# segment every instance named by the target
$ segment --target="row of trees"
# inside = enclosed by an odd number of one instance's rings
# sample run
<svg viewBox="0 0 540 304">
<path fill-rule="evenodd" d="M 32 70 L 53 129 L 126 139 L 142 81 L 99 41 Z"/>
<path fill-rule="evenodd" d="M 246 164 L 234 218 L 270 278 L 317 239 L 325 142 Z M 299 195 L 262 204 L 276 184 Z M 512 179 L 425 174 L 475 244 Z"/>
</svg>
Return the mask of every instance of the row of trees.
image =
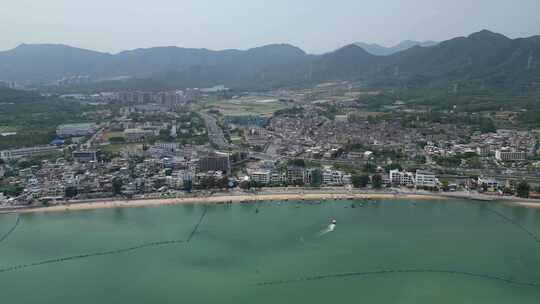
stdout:
<svg viewBox="0 0 540 304">
<path fill-rule="evenodd" d="M 516 190 L 516 195 L 519 197 L 524 198 L 528 198 L 532 189 L 530 185 L 525 181 L 522 181 L 517 185 Z M 539 186 L 535 191 L 540 193 L 540 188 Z"/>
<path fill-rule="evenodd" d="M 371 182 L 373 188 L 376 189 L 381 189 L 383 186 L 383 180 L 382 176 L 377 174 L 378 175 L 373 175 L 371 178 L 367 175 L 353 175 L 352 178 L 352 183 L 355 188 L 363 188 L 367 187 L 370 182 Z"/>
</svg>

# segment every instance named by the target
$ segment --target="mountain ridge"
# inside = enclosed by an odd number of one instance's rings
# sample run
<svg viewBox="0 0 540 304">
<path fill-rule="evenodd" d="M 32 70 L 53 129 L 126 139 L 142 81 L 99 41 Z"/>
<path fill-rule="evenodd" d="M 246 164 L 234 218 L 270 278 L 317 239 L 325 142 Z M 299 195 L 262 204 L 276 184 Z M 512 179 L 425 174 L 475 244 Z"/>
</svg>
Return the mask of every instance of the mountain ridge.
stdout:
<svg viewBox="0 0 540 304">
<path fill-rule="evenodd" d="M 218 84 L 249 89 L 255 88 L 310 84 L 320 82 L 341 80 L 360 81 L 377 85 L 451 85 L 458 83 L 476 86 L 489 86 L 514 89 L 540 86 L 540 36 L 512 39 L 486 29 L 466 36 L 453 38 L 429 47 L 415 46 L 387 56 L 376 56 L 356 44 L 350 44 L 331 52 L 320 55 L 312 55 L 295 46 L 288 44 L 274 44 L 243 50 L 215 50 L 173 47 L 162 47 L 138 49 L 111 54 L 53 44 L 39 45 L 23 45 L 12 50 L 0 52 L 0 79 L 15 81 L 24 80 L 45 83 L 71 75 L 89 75 L 95 79 L 122 76 L 128 76 L 138 79 L 132 83 L 134 88 L 144 82 L 171 87 L 205 86 Z"/>
<path fill-rule="evenodd" d="M 393 46 L 387 47 L 374 43 L 357 42 L 353 44 L 360 46 L 368 52 L 374 55 L 381 56 L 386 56 L 394 54 L 411 48 L 416 46 L 427 47 L 433 46 L 438 44 L 438 42 L 432 41 L 423 41 L 405 40 Z"/>
</svg>

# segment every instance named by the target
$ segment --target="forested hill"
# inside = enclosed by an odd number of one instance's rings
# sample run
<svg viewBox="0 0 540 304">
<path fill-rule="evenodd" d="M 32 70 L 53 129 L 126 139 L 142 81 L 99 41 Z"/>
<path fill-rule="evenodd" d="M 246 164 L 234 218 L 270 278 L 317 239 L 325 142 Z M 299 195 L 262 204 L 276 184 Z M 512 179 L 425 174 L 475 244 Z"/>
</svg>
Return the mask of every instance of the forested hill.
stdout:
<svg viewBox="0 0 540 304">
<path fill-rule="evenodd" d="M 323 55 L 310 55 L 296 47 L 284 44 L 270 45 L 243 51 L 237 50 L 214 51 L 203 49 L 187 49 L 172 47 L 133 50 L 113 55 L 57 45 L 24 45 L 10 51 L 0 53 L 0 79 L 45 82 L 72 75 L 90 75 L 94 80 L 120 76 L 136 77 L 132 80 L 100 83 L 102 87 L 115 87 L 136 88 L 150 84 L 155 87 L 172 88 L 209 86 L 219 84 L 245 89 L 308 84 L 338 80 L 360 80 L 377 85 L 406 86 L 427 86 L 483 88 L 495 88 L 500 90 L 517 91 L 536 89 L 540 86 L 540 38 L 536 36 L 527 38 L 511 39 L 500 34 L 484 30 L 465 37 L 454 38 L 429 47 L 416 46 L 388 56 L 377 56 L 369 53 L 357 45 L 352 44 Z"/>
<path fill-rule="evenodd" d="M 41 95 L 35 92 L 18 90 L 7 88 L 0 87 L 0 103 L 9 103 L 24 102 L 28 102 L 37 101 L 41 99 Z"/>
</svg>

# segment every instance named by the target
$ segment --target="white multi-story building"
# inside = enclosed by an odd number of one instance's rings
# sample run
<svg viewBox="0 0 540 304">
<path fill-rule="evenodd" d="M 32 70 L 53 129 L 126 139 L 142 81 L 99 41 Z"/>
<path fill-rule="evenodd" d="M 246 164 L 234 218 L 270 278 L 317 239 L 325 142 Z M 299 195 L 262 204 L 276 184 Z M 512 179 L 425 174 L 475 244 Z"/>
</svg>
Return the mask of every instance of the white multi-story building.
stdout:
<svg viewBox="0 0 540 304">
<path fill-rule="evenodd" d="M 400 172 L 400 171 L 396 169 L 397 170 L 391 170 L 389 174 L 389 182 L 394 185 L 411 186 L 415 185 L 416 184 L 416 180 L 414 174 L 409 172 Z"/>
<path fill-rule="evenodd" d="M 287 180 L 286 176 L 283 172 L 277 171 L 272 171 L 270 177 L 270 183 L 275 184 L 280 184 L 286 181 Z"/>
<path fill-rule="evenodd" d="M 344 174 L 342 178 L 343 185 L 351 185 L 352 183 L 352 175 L 350 174 Z"/>
<path fill-rule="evenodd" d="M 437 178 L 434 174 L 434 173 L 426 171 L 418 170 L 416 173 L 416 186 L 419 187 L 424 187 L 433 188 L 438 187 L 439 183 L 438 179 Z"/>
<path fill-rule="evenodd" d="M 38 146 L 26 148 L 7 150 L 0 151 L 0 159 L 9 161 L 10 160 L 20 159 L 20 158 L 37 156 L 38 155 L 49 154 L 63 151 L 63 149 L 56 146 L 48 145 L 43 146 Z"/>
<path fill-rule="evenodd" d="M 128 142 L 141 142 L 147 139 L 155 136 L 154 132 L 150 130 L 146 130 L 138 128 L 134 129 L 128 129 L 124 130 L 124 134 Z"/>
<path fill-rule="evenodd" d="M 172 172 L 171 176 L 174 178 L 182 180 L 182 182 L 191 181 L 193 180 L 193 177 L 195 173 L 195 170 L 193 169 L 188 169 L 186 170 L 177 170 Z"/>
<path fill-rule="evenodd" d="M 175 189 L 179 189 L 183 187 L 184 186 L 184 182 L 181 178 L 177 178 L 172 176 L 167 176 L 166 178 L 166 182 L 169 187 Z"/>
<path fill-rule="evenodd" d="M 305 181 L 305 168 L 297 166 L 288 166 L 287 169 L 287 181 L 289 184 L 304 183 Z"/>
<path fill-rule="evenodd" d="M 322 173 L 322 184 L 325 185 L 334 186 L 343 185 L 344 183 L 343 179 L 345 174 L 343 172 L 334 170 L 324 170 Z"/>
<path fill-rule="evenodd" d="M 58 126 L 56 132 L 58 136 L 63 137 L 72 137 L 89 135 L 95 132 L 96 126 L 94 123 L 79 123 L 77 124 L 66 124 Z"/>
<path fill-rule="evenodd" d="M 168 142 L 156 142 L 154 146 L 164 149 L 174 150 L 178 150 L 181 148 L 181 144 L 180 143 Z"/>
<path fill-rule="evenodd" d="M 268 170 L 259 170 L 251 173 L 250 176 L 251 180 L 257 183 L 263 184 L 267 184 L 271 182 L 271 172 Z"/>
<path fill-rule="evenodd" d="M 476 152 L 478 155 L 482 157 L 486 157 L 490 155 L 491 151 L 490 146 L 488 145 L 484 145 L 482 146 L 478 146 L 476 150 Z"/>
<path fill-rule="evenodd" d="M 72 152 L 72 156 L 74 161 L 81 163 L 93 162 L 97 161 L 97 151 L 93 150 L 78 150 L 80 151 L 76 151 Z"/>
<path fill-rule="evenodd" d="M 497 160 L 502 161 L 525 161 L 527 158 L 527 153 L 525 152 L 515 152 L 510 150 L 506 150 L 502 149 L 504 150 L 498 150 L 495 152 L 495 156 Z"/>
</svg>

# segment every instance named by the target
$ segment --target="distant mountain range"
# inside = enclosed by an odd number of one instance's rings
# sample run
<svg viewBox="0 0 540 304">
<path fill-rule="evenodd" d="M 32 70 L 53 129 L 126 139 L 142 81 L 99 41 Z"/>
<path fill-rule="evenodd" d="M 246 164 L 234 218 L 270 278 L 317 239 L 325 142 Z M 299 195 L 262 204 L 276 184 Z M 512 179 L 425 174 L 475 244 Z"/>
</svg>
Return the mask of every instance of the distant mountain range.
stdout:
<svg viewBox="0 0 540 304">
<path fill-rule="evenodd" d="M 378 44 L 370 44 L 362 42 L 357 42 L 356 45 L 362 48 L 368 52 L 373 55 L 382 56 L 386 56 L 394 54 L 411 48 L 416 46 L 427 47 L 434 46 L 438 44 L 438 42 L 432 41 L 426 41 L 422 42 L 409 40 L 406 40 L 394 46 L 390 47 L 385 47 Z"/>
<path fill-rule="evenodd" d="M 300 85 L 339 80 L 360 81 L 377 85 L 424 86 L 461 84 L 465 86 L 513 89 L 540 88 L 540 36 L 525 38 L 511 39 L 499 34 L 484 30 L 465 37 L 455 38 L 427 47 L 417 45 L 389 55 L 382 56 L 372 54 L 355 43 L 323 55 L 311 55 L 292 45 L 278 44 L 245 50 L 231 50 L 217 51 L 171 47 L 161 47 L 128 51 L 113 55 L 61 45 L 23 45 L 8 51 L 0 52 L 0 80 L 29 81 L 36 83 L 48 83 L 66 76 L 87 75 L 94 79 L 110 79 L 121 76 L 130 76 L 132 80 L 101 82 L 92 86 L 102 89 L 113 89 L 117 88 L 134 89 L 141 88 L 152 89 L 212 86 L 218 84 L 224 84 L 230 87 L 248 89 Z M 406 48 L 411 42 L 396 47 Z"/>
<path fill-rule="evenodd" d="M 174 47 L 160 47 L 122 52 L 114 55 L 62 45 L 50 44 L 23 44 L 9 51 L 0 52 L 0 80 L 21 81 L 29 81 L 39 83 L 46 83 L 66 77 L 81 75 L 90 76 L 95 79 L 104 78 L 112 78 L 121 76 L 146 77 L 166 72 L 188 72 L 193 70 L 195 74 L 198 68 L 211 69 L 216 75 L 206 75 L 210 77 L 219 78 L 221 73 L 230 72 L 229 77 L 251 73 L 261 69 L 306 61 L 310 56 L 300 49 L 290 45 L 269 45 L 251 49 L 246 51 L 234 50 L 215 51 L 204 49 L 194 49 Z"/>
</svg>

